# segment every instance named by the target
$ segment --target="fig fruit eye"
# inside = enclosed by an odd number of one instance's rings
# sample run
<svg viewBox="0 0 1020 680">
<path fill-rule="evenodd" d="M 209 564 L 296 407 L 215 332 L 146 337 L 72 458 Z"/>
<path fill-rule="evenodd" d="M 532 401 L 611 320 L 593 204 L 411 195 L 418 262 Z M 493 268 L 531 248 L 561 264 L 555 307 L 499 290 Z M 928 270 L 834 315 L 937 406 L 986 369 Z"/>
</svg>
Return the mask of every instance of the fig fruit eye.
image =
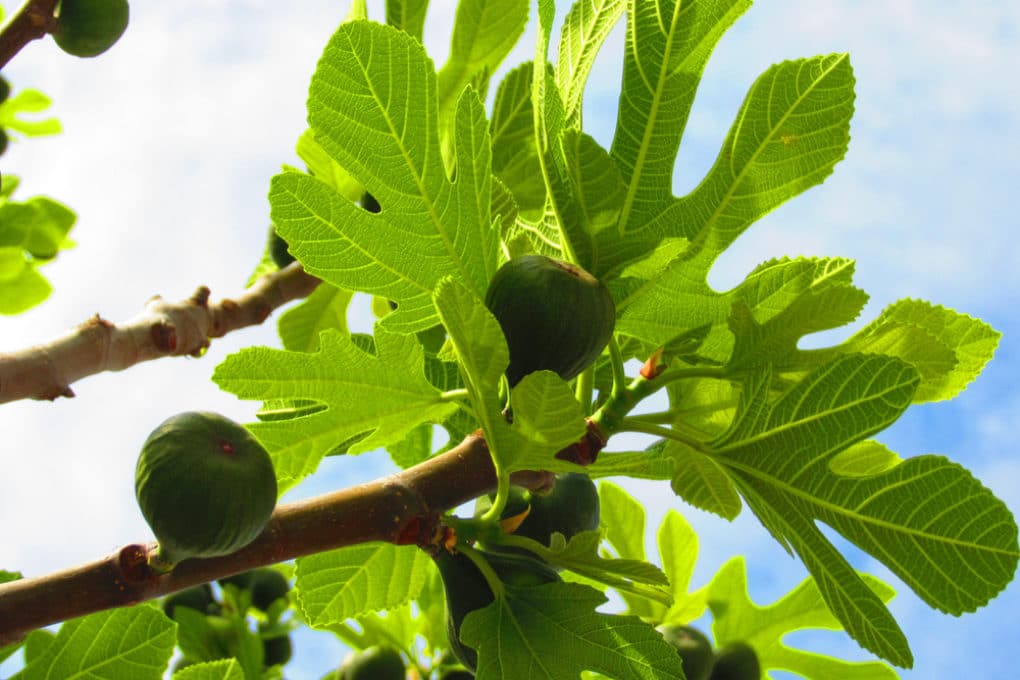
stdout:
<svg viewBox="0 0 1020 680">
<path fill-rule="evenodd" d="M 127 0 L 61 0 L 56 14 L 56 25 L 52 34 L 55 41 L 62 50 L 71 55 L 85 58 L 98 56 L 113 46 L 125 31 L 129 21 L 129 6 Z"/>
<path fill-rule="evenodd" d="M 540 255 L 526 255 L 506 262 L 494 275 L 487 290 L 485 303 L 499 323 L 507 342 L 510 360 L 506 375 L 512 387 L 526 375 L 537 370 L 552 370 L 566 380 L 573 378 L 594 362 L 608 343 L 615 325 L 615 306 L 608 290 L 603 284 L 577 265 Z"/>
<path fill-rule="evenodd" d="M 263 531 L 275 507 L 277 486 L 273 465 L 266 450 L 243 426 L 215 413 L 187 412 L 170 417 L 154 430 L 144 443 L 137 463 L 135 486 L 139 506 L 159 544 L 158 552 L 150 557 L 150 566 L 159 571 L 170 571 L 178 561 L 192 557 L 210 557 L 232 553 L 248 544 Z"/>
</svg>

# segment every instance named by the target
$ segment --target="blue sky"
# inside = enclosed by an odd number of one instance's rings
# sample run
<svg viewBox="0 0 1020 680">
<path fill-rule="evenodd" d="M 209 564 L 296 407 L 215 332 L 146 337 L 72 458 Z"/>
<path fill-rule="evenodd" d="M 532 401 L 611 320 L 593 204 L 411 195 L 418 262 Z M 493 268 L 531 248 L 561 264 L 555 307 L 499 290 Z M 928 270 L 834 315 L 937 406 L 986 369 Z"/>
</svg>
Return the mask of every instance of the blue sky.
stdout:
<svg viewBox="0 0 1020 680">
<path fill-rule="evenodd" d="M 850 152 L 827 181 L 761 219 L 720 261 L 710 279 L 720 290 L 732 286 L 760 261 L 781 254 L 847 256 L 857 259 L 857 284 L 872 295 L 861 324 L 900 297 L 923 298 L 982 318 L 1005 334 L 995 358 L 980 378 L 957 400 L 913 408 L 880 438 L 903 456 L 941 452 L 968 468 L 1016 512 L 1020 511 L 1020 462 L 1012 430 L 1020 419 L 1020 316 L 1020 263 L 1015 238 L 1020 180 L 1020 6 L 997 2 L 759 1 L 725 36 L 709 62 L 681 148 L 675 181 L 678 194 L 695 185 L 711 164 L 745 92 L 759 73 L 777 60 L 849 51 L 858 83 Z M 181 299 L 205 283 L 217 298 L 237 292 L 260 255 L 268 219 L 267 182 L 283 163 L 295 163 L 294 142 L 304 127 L 306 86 L 320 52 L 348 6 L 335 0 L 292 2 L 184 0 L 172 3 L 133 3 L 131 28 L 114 50 L 96 60 L 72 60 L 47 41 L 30 45 L 3 72 L 16 88 L 35 87 L 49 94 L 66 131 L 60 136 L 11 143 L 0 170 L 23 176 L 20 198 L 45 193 L 65 202 L 80 214 L 73 235 L 78 244 L 45 270 L 56 290 L 49 302 L 20 317 L 0 318 L 0 351 L 10 351 L 55 337 L 95 313 L 118 322 L 134 316 L 152 294 Z M 0 409 L 0 431 L 5 432 L 5 470 L 0 482 L 0 567 L 38 575 L 95 558 L 150 534 L 135 506 L 132 483 L 137 448 L 151 429 L 170 413 L 202 407 L 251 421 L 254 405 L 219 392 L 208 379 L 218 361 L 244 345 L 276 343 L 274 324 L 217 340 L 205 358 L 155 362 L 79 382 L 74 400 L 9 404 Z M 903 678 L 1007 677 L 1015 670 L 1014 643 L 1020 633 L 1020 587 L 1013 585 L 988 607 L 959 619 L 933 612 L 904 586 L 891 606 L 915 650 L 916 665 Z M 805 576 L 803 566 L 787 557 L 748 513 L 731 524 L 692 510 L 674 498 L 665 485 L 633 485 L 650 503 L 650 527 L 671 507 L 682 511 L 699 531 L 702 551 L 694 585 L 702 584 L 734 553 L 749 556 L 751 595 L 761 604 L 776 599 Z M 615 122 L 623 34 L 617 29 L 596 65 L 585 106 L 586 130 L 607 145 Z M 302 495 L 371 478 L 389 469 L 383 455 L 330 460 L 321 474 L 297 491 Z M 325 634 L 307 633 L 297 640 L 297 662 L 287 668 L 291 679 L 317 678 L 341 659 L 342 649 Z M 433 0 L 425 43 L 438 64 L 444 63 L 454 2 Z M 835 634 L 799 634 L 794 639 L 822 652 L 867 659 L 855 644 Z M 851 551 L 856 566 L 901 584 L 870 558 Z M 513 64 L 532 55 L 531 30 L 511 57 Z M 351 314 L 355 323 L 366 321 L 363 305 Z M 378 19 L 382 2 L 369 3 Z"/>
</svg>

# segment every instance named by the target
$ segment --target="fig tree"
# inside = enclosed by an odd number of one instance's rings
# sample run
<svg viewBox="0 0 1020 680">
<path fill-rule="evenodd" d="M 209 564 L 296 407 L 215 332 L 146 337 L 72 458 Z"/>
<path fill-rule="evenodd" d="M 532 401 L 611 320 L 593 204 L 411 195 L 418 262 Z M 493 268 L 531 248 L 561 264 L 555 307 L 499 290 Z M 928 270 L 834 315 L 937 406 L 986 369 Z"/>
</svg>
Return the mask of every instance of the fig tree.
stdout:
<svg viewBox="0 0 1020 680">
<path fill-rule="evenodd" d="M 747 643 L 738 641 L 727 644 L 717 651 L 709 680 L 761 680 L 761 666 L 755 650 Z"/>
<path fill-rule="evenodd" d="M 601 282 L 577 265 L 540 255 L 526 255 L 508 261 L 495 274 L 488 287 L 485 303 L 497 320 L 506 338 L 510 359 L 506 375 L 512 387 L 529 373 L 539 370 L 552 370 L 568 381 L 593 363 L 608 343 L 615 325 L 615 306 L 608 290 Z"/>
<path fill-rule="evenodd" d="M 347 656 L 337 672 L 337 680 L 404 680 L 406 672 L 404 661 L 398 651 L 391 647 L 376 646 L 368 648 L 359 652 L 353 653 Z"/>
<path fill-rule="evenodd" d="M 57 10 L 55 27 L 52 34 L 59 47 L 65 52 L 78 57 L 95 57 L 112 47 L 125 31 L 129 21 L 129 6 L 127 0 L 61 0 Z"/>
<path fill-rule="evenodd" d="M 685 676 L 689 680 L 707 680 L 712 669 L 714 655 L 711 642 L 701 631 L 693 627 L 685 625 L 665 625 L 658 628 L 664 639 L 676 648 L 680 657 Z"/>
<path fill-rule="evenodd" d="M 275 506 L 278 487 L 273 466 L 267 451 L 243 426 L 215 413 L 203 412 L 186 412 L 170 417 L 155 429 L 143 444 L 136 468 L 135 490 L 140 509 L 159 543 L 158 552 L 150 556 L 150 565 L 157 571 L 169 571 L 177 562 L 190 557 L 211 557 L 232 553 L 254 540 L 266 526 Z"/>
<path fill-rule="evenodd" d="M 474 671 L 477 665 L 477 651 L 460 641 L 459 633 L 464 617 L 471 612 L 485 607 L 494 601 L 494 595 L 483 575 L 471 559 L 462 553 L 451 553 L 441 549 L 433 557 L 442 578 L 447 604 L 447 632 L 451 649 L 458 660 L 467 668 Z M 523 587 L 537 586 L 562 580 L 557 572 L 543 562 L 528 557 L 511 554 L 487 553 L 480 551 L 502 582 L 510 586 Z"/>
</svg>

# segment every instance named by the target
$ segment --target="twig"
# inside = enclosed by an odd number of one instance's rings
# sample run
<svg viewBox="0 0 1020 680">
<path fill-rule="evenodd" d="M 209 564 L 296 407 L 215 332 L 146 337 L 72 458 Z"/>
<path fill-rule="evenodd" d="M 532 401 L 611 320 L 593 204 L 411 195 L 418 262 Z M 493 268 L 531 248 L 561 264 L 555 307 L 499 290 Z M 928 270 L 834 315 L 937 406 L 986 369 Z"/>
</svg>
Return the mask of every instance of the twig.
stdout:
<svg viewBox="0 0 1020 680">
<path fill-rule="evenodd" d="M 44 37 L 51 31 L 55 24 L 54 12 L 59 0 L 29 0 L 0 34 L 0 69 L 6 66 L 13 57 L 18 54 L 23 47 L 33 40 Z"/>
<path fill-rule="evenodd" d="M 0 354 L 0 404 L 27 398 L 45 400 L 75 396 L 70 386 L 77 380 L 100 372 L 122 370 L 141 362 L 168 356 L 199 355 L 208 347 L 210 338 L 221 337 L 231 331 L 261 323 L 277 308 L 293 300 L 307 297 L 321 281 L 307 274 L 296 261 L 284 269 L 262 277 L 235 299 L 225 299 L 209 305 L 209 290 L 202 285 L 188 300 L 170 303 L 157 296 L 150 300 L 141 314 L 119 326 L 95 316 L 67 334 L 46 344 L 29 348 L 10 354 Z"/>
<path fill-rule="evenodd" d="M 435 527 L 439 514 L 495 489 L 497 479 L 489 451 L 480 431 L 465 438 L 457 447 L 406 470 L 381 479 L 303 501 L 277 507 L 266 529 L 255 541 L 236 553 L 216 558 L 184 560 L 167 575 L 158 575 L 146 566 L 146 556 L 156 545 L 131 544 L 99 561 L 41 577 L 15 581 L 0 585 L 0 646 L 14 642 L 36 628 L 106 609 L 131 605 L 189 587 L 265 565 L 364 542 L 379 541 L 401 544 L 422 543 Z M 531 489 L 550 485 L 549 472 L 518 472 L 512 476 L 514 483 Z"/>
</svg>

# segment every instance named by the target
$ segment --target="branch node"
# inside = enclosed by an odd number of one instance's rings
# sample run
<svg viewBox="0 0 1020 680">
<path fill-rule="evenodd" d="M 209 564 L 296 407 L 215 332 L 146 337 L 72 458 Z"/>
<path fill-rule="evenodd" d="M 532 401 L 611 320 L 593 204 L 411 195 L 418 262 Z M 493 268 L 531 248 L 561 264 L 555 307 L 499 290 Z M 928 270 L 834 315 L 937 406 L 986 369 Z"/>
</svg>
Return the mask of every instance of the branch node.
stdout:
<svg viewBox="0 0 1020 680">
<path fill-rule="evenodd" d="M 160 321 L 155 323 L 151 327 L 150 334 L 154 345 L 159 351 L 170 354 L 176 351 L 178 343 L 176 328 L 173 324 L 166 321 Z"/>
<path fill-rule="evenodd" d="M 119 552 L 118 563 L 121 576 L 127 584 L 142 584 L 156 577 L 147 564 L 147 556 L 148 550 L 146 546 L 139 544 L 131 544 L 123 547 Z"/>
<path fill-rule="evenodd" d="M 189 299 L 191 303 L 201 307 L 207 307 L 211 292 L 207 286 L 202 285 L 198 287 Z"/>
</svg>

